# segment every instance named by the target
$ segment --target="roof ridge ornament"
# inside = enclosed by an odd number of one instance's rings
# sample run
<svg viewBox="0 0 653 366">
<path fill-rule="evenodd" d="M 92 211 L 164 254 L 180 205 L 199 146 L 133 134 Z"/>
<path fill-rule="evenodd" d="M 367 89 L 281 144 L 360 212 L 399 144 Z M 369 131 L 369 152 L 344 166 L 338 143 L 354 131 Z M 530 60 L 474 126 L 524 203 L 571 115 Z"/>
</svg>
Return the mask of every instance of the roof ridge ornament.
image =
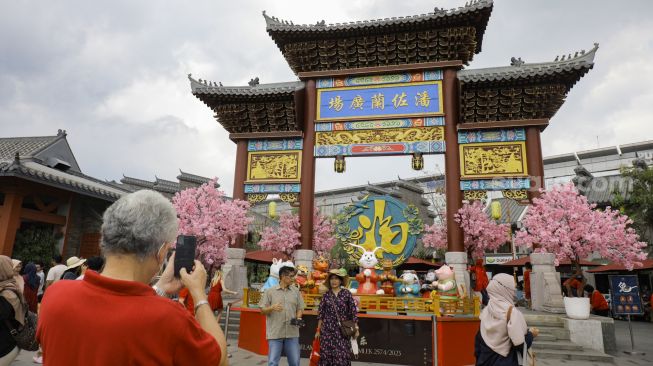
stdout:
<svg viewBox="0 0 653 366">
<path fill-rule="evenodd" d="M 522 57 L 517 58 L 513 57 L 511 57 L 511 61 L 510 65 L 513 66 L 519 67 L 525 64 L 525 62 L 520 58 Z"/>
<path fill-rule="evenodd" d="M 248 83 L 250 87 L 254 87 L 258 85 L 259 85 L 259 77 L 254 77 L 256 78 L 250 79 L 250 81 Z"/>
</svg>

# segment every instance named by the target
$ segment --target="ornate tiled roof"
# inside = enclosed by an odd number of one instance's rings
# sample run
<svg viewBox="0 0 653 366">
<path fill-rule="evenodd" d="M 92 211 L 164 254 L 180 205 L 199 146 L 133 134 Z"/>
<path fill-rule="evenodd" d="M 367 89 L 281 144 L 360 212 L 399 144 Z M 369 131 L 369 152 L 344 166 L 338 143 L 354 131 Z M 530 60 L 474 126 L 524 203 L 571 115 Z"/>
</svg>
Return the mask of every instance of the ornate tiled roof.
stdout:
<svg viewBox="0 0 653 366">
<path fill-rule="evenodd" d="M 493 68 L 464 70 L 458 71 L 458 76 L 461 86 L 461 114 L 460 119 L 462 123 L 525 120 L 543 120 L 550 119 L 557 112 L 564 102 L 567 94 L 576 82 L 593 67 L 595 54 L 598 48 L 598 43 L 588 52 L 582 51 L 556 58 L 553 62 L 539 63 L 525 63 L 519 58 L 512 58 L 510 66 Z"/>
<path fill-rule="evenodd" d="M 28 137 L 22 137 L 0 138 L 0 161 L 12 161 L 17 151 L 21 157 L 28 158 L 33 156 L 44 149 L 49 146 L 60 138 L 65 137 L 65 133 L 60 131 L 60 135 L 54 136 Z"/>
<path fill-rule="evenodd" d="M 311 25 L 299 25 L 263 13 L 266 23 L 266 29 L 284 55 L 294 73 L 316 71 L 427 62 L 460 60 L 466 63 L 472 60 L 474 54 L 481 51 L 482 40 L 493 6 L 493 0 L 473 0 L 462 7 L 449 10 L 435 8 L 434 12 L 420 15 L 343 23 L 326 24 L 323 20 Z"/>
<path fill-rule="evenodd" d="M 270 132 L 285 131 L 300 131 L 300 126 L 295 108 L 295 94 L 304 92 L 304 83 L 300 81 L 283 83 L 263 84 L 258 84 L 258 78 L 252 79 L 249 86 L 222 86 L 221 83 L 210 82 L 202 79 L 196 80 L 189 75 L 192 93 L 199 99 L 212 109 L 218 122 L 230 133 Z"/>
<path fill-rule="evenodd" d="M 149 189 L 154 189 L 154 182 L 149 181 L 136 178 L 128 177 L 123 175 L 123 177 L 120 181 L 121 183 L 138 188 Z"/>
<path fill-rule="evenodd" d="M 191 174 L 180 170 L 180 174 L 176 178 L 180 181 L 184 181 L 199 184 L 199 185 L 207 183 L 212 179 L 205 177 L 204 177 L 197 175 Z M 215 185 L 219 187 L 219 183 Z"/>
<path fill-rule="evenodd" d="M 202 97 L 207 94 L 212 102 L 221 102 L 223 103 L 237 101 L 246 101 L 272 99 L 280 97 L 292 97 L 295 91 L 300 90 L 304 88 L 304 83 L 300 81 L 279 83 L 259 84 L 258 77 L 251 80 L 249 86 L 224 86 L 220 83 L 201 79 L 197 80 L 193 78 L 190 73 L 188 77 L 191 84 L 192 93 L 201 100 L 211 107 L 205 100 L 208 97 Z"/>
<path fill-rule="evenodd" d="M 170 193 L 175 193 L 180 191 L 181 189 L 181 185 L 177 182 L 161 179 L 157 177 L 154 183 L 154 189 L 158 191 L 162 191 Z"/>
<path fill-rule="evenodd" d="M 19 161 L 14 160 L 13 162 L 0 162 L 0 176 L 11 176 L 33 181 L 70 191 L 110 201 L 115 201 L 128 191 L 121 189 L 80 173 L 72 174 L 48 167 L 33 161 Z"/>
<path fill-rule="evenodd" d="M 510 66 L 479 69 L 468 69 L 458 71 L 458 78 L 463 83 L 506 82 L 521 80 L 525 80 L 529 82 L 548 79 L 563 80 L 567 82 L 569 88 L 586 73 L 593 68 L 595 55 L 599 45 L 595 43 L 593 48 L 588 52 L 582 51 L 567 55 L 558 56 L 553 62 L 535 63 L 526 63 L 518 59 L 512 58 Z"/>
</svg>

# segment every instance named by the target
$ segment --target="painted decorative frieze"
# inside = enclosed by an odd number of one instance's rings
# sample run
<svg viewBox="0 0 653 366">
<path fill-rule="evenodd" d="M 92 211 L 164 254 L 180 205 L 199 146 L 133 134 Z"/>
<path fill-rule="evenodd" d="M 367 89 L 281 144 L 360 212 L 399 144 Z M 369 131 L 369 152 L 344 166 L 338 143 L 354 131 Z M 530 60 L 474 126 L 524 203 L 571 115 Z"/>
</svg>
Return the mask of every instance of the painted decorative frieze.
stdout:
<svg viewBox="0 0 653 366">
<path fill-rule="evenodd" d="M 516 190 L 526 190 L 530 188 L 530 178 L 510 178 L 506 179 L 496 178 L 494 179 L 472 180 L 465 180 L 460 182 L 460 189 L 463 191 L 493 191 Z"/>
<path fill-rule="evenodd" d="M 275 140 L 265 139 L 253 139 L 248 141 L 248 151 L 272 151 L 295 150 L 302 150 L 303 140 L 301 139 L 279 139 Z"/>
<path fill-rule="evenodd" d="M 317 89 L 340 87 L 356 86 L 375 85 L 396 83 L 413 82 L 425 81 L 442 80 L 443 76 L 442 70 L 431 70 L 419 72 L 377 75 L 359 76 L 355 76 L 340 78 L 326 78 L 318 79 L 316 83 Z"/>
</svg>

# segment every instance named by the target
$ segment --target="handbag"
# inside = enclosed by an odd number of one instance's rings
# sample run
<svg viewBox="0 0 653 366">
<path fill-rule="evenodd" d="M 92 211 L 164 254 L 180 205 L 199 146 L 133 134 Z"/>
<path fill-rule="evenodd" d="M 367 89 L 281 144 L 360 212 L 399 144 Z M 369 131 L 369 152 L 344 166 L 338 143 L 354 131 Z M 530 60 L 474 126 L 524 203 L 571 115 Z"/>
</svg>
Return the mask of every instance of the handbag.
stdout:
<svg viewBox="0 0 653 366">
<path fill-rule="evenodd" d="M 11 336 L 15 341 L 18 348 L 28 351 L 37 351 L 39 348 L 39 344 L 36 338 L 37 322 L 37 315 L 34 313 L 28 310 L 25 316 L 25 321 L 23 325 L 15 328 L 9 319 L 5 319 L 5 323 L 10 331 Z"/>
<path fill-rule="evenodd" d="M 356 332 L 356 323 L 352 320 L 341 320 L 337 310 L 336 304 L 333 300 L 331 303 L 333 306 L 340 329 L 342 334 L 345 338 L 350 338 L 354 336 Z"/>
<path fill-rule="evenodd" d="M 316 337 L 313 341 L 312 347 L 312 351 L 310 355 L 309 364 L 309 366 L 317 366 L 319 362 L 320 358 L 320 339 Z"/>
<path fill-rule="evenodd" d="M 535 354 L 531 349 L 527 347 L 526 342 L 524 342 L 523 347 L 523 354 L 517 354 L 518 358 L 518 364 L 524 366 L 536 366 L 536 358 Z M 511 306 L 507 313 L 507 320 L 509 323 L 513 307 Z"/>
</svg>

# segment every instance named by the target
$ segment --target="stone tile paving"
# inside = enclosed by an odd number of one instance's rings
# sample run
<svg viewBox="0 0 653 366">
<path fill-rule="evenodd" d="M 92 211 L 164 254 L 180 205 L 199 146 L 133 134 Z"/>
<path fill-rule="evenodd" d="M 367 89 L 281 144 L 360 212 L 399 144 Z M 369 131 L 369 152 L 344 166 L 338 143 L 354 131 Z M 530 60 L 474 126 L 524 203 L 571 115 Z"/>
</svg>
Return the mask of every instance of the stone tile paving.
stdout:
<svg viewBox="0 0 653 366">
<path fill-rule="evenodd" d="M 635 341 L 635 349 L 647 353 L 644 355 L 639 355 L 631 356 L 626 354 L 622 351 L 631 349 L 630 339 L 627 321 L 615 320 L 617 344 L 619 350 L 618 354 L 614 354 L 616 366 L 649 366 L 653 365 L 653 323 L 641 322 L 632 322 Z M 265 356 L 261 356 L 235 347 L 236 340 L 233 340 L 230 349 L 232 356 L 230 359 L 230 365 L 250 365 L 254 366 L 267 364 Z M 586 361 L 549 360 L 537 359 L 537 364 L 545 366 L 555 366 L 559 365 L 568 366 L 605 366 L 605 363 Z M 35 365 L 32 361 L 33 352 L 24 352 L 24 350 L 10 366 L 28 366 Z M 384 364 L 377 364 L 358 362 L 353 362 L 352 366 L 365 366 L 367 365 L 384 366 Z M 301 366 L 308 366 L 308 359 L 302 359 Z M 287 361 L 283 360 L 280 365 L 287 365 Z"/>
</svg>

